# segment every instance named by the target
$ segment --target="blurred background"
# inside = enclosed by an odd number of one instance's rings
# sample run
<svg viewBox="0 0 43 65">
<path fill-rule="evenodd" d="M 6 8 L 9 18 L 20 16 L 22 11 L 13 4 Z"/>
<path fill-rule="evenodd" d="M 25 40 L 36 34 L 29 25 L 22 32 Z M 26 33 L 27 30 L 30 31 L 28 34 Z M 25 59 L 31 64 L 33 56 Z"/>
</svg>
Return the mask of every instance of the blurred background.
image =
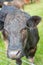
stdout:
<svg viewBox="0 0 43 65">
<path fill-rule="evenodd" d="M 43 65 L 43 0 L 36 0 L 38 1 L 27 5 L 24 5 L 24 11 L 31 15 L 37 15 L 41 16 L 42 20 L 41 21 L 37 27 L 38 27 L 39 35 L 40 35 L 40 39 L 38 43 L 38 46 L 37 51 L 35 55 L 35 58 L 34 63 L 37 65 Z M 2 38 L 2 33 L 0 31 L 0 65 L 16 65 L 15 61 L 8 58 L 7 57 L 6 52 L 6 48 L 4 42 L 4 40 Z M 22 65 L 29 65 L 28 62 L 29 64 L 28 59 L 25 58 L 27 57 L 23 57 L 22 60 L 23 61 Z"/>
</svg>

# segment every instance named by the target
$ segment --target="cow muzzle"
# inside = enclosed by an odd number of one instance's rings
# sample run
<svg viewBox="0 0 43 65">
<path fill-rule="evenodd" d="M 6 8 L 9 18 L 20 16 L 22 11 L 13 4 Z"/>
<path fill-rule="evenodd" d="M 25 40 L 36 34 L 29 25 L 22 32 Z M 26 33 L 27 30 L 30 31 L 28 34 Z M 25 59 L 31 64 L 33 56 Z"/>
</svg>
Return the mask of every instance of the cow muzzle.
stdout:
<svg viewBox="0 0 43 65">
<path fill-rule="evenodd" d="M 7 54 L 9 58 L 13 59 L 17 59 L 21 57 L 21 50 L 17 50 L 13 51 L 8 51 Z"/>
</svg>

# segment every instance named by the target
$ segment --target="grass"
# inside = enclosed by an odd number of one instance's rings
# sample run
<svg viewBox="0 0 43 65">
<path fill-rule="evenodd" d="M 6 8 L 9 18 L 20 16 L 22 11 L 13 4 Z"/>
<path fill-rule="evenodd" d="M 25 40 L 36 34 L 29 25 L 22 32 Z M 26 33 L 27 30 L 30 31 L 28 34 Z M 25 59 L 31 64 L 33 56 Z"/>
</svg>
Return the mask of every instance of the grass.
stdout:
<svg viewBox="0 0 43 65">
<path fill-rule="evenodd" d="M 36 3 L 25 6 L 24 11 L 31 15 L 37 15 L 41 16 L 42 20 L 38 26 L 38 27 L 40 38 L 38 45 L 37 51 L 35 55 L 35 59 L 34 63 L 37 65 L 43 65 L 43 0 L 40 0 L 40 3 Z M 5 45 L 3 39 L 1 37 L 2 34 L 1 33 L 0 31 L 0 65 L 16 65 L 14 60 L 13 62 L 12 60 L 7 58 L 5 49 Z M 24 57 L 21 59 L 24 60 L 27 62 L 28 60 Z M 23 64 L 21 65 L 29 65 L 23 61 Z"/>
</svg>

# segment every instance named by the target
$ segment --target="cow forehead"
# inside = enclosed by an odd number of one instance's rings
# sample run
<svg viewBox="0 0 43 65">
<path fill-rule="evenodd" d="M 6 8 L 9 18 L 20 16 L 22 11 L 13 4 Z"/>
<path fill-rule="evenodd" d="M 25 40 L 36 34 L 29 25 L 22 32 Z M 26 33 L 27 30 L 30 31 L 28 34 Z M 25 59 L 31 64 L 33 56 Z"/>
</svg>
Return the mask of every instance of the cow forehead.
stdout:
<svg viewBox="0 0 43 65">
<path fill-rule="evenodd" d="M 29 18 L 30 17 L 26 14 L 22 12 L 16 11 L 15 13 L 11 13 L 7 15 L 5 21 L 4 25 L 4 29 L 5 29 L 10 32 L 13 31 L 17 31 L 18 32 L 22 29 L 26 27 L 26 22 Z"/>
</svg>

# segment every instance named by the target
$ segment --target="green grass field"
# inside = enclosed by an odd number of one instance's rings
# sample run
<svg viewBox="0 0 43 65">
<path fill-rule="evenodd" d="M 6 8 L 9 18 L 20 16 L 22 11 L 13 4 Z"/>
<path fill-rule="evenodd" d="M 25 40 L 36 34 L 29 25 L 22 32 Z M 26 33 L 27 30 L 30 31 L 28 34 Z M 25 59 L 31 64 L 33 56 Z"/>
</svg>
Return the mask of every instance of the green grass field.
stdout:
<svg viewBox="0 0 43 65">
<path fill-rule="evenodd" d="M 32 15 L 37 15 L 41 16 L 42 20 L 38 26 L 38 27 L 40 38 L 38 45 L 37 51 L 35 55 L 35 58 L 34 63 L 37 65 L 43 65 L 43 0 L 39 0 L 41 1 L 38 3 L 37 3 L 26 5 L 24 11 Z M 0 31 L 0 65 L 16 65 L 14 59 L 13 61 L 10 59 L 8 59 L 6 54 L 4 41 L 3 40 L 1 37 L 1 36 L 2 35 Z M 28 62 L 28 60 L 24 57 L 22 58 L 23 64 L 21 65 L 29 65 Z M 24 61 L 23 62 L 23 60 L 24 60 Z"/>
</svg>

